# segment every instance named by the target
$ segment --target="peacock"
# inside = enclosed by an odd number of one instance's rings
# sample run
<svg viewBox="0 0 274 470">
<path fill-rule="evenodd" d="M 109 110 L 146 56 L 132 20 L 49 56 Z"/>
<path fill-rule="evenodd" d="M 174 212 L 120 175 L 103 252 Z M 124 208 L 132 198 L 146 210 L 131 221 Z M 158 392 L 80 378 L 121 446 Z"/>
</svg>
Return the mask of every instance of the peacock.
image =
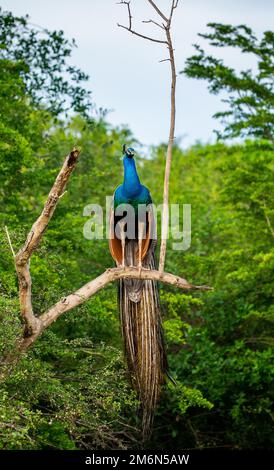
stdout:
<svg viewBox="0 0 274 470">
<path fill-rule="evenodd" d="M 158 287 L 156 282 L 152 280 L 131 279 L 123 278 L 119 280 L 118 293 L 118 300 L 124 347 L 131 383 L 136 390 L 140 401 L 142 420 L 142 432 L 144 440 L 148 439 L 151 433 L 155 408 L 160 392 L 161 387 L 168 372 L 167 361 L 162 326 Z M 132 266 L 142 269 L 155 269 L 156 231 L 152 207 L 152 199 L 148 188 L 141 184 L 136 168 L 134 157 L 135 153 L 133 148 L 127 148 L 124 144 L 123 149 L 124 179 L 123 184 L 119 185 L 114 193 L 113 202 L 110 218 L 110 234 L 109 245 L 111 254 L 117 265 L 121 267 Z M 130 217 L 125 218 L 126 208 L 130 210 Z"/>
</svg>

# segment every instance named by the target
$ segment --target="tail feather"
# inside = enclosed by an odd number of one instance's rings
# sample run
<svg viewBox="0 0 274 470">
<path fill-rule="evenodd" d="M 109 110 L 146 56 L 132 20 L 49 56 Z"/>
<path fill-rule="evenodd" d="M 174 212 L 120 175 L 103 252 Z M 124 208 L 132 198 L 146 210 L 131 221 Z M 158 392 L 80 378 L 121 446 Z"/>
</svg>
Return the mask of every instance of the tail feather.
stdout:
<svg viewBox="0 0 274 470">
<path fill-rule="evenodd" d="M 142 414 L 142 428 L 144 440 L 150 436 L 156 403 L 159 397 L 161 384 L 163 383 L 165 376 L 167 367 L 167 363 L 163 337 L 159 297 L 157 285 L 155 281 L 149 280 L 144 281 L 140 280 L 133 280 L 129 283 L 127 279 L 121 279 L 119 289 L 120 316 L 124 341 L 125 353 L 132 382 L 138 393 L 141 404 Z M 126 251 L 126 265 L 130 261 L 136 265 L 137 242 L 133 240 L 128 243 Z M 155 268 L 154 250 L 152 249 L 143 261 L 143 266 L 151 269 Z"/>
</svg>

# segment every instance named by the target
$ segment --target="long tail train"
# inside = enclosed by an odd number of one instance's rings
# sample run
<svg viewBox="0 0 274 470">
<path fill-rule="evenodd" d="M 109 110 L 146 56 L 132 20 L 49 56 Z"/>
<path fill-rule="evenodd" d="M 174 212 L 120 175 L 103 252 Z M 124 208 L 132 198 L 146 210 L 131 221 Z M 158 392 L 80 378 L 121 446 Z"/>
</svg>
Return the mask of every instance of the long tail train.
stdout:
<svg viewBox="0 0 274 470">
<path fill-rule="evenodd" d="M 119 295 L 120 317 L 124 341 L 125 353 L 131 378 L 132 385 L 136 389 L 141 403 L 142 417 L 142 427 L 143 439 L 145 440 L 150 436 L 153 422 L 156 403 L 159 397 L 161 385 L 164 381 L 167 370 L 167 362 L 164 343 L 158 288 L 157 283 L 151 280 L 121 279 L 119 282 Z M 125 257 L 125 265 L 137 265 L 137 258 L 138 244 L 135 240 L 131 240 L 126 244 Z M 155 269 L 155 257 L 154 253 L 155 247 L 151 247 L 144 259 L 142 264 L 144 268 Z"/>
</svg>

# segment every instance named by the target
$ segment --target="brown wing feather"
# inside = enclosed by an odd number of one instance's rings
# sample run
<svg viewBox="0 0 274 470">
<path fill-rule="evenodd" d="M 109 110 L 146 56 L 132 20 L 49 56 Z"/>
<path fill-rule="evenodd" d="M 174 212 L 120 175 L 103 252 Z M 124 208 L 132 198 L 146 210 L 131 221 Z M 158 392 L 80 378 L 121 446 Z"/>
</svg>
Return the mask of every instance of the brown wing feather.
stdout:
<svg viewBox="0 0 274 470">
<path fill-rule="evenodd" d="M 109 247 L 111 255 L 114 260 L 118 265 L 122 265 L 122 251 L 121 240 L 116 237 L 114 223 L 115 223 L 114 216 L 114 212 L 113 207 L 110 212 L 109 233 Z M 155 229 L 155 222 L 152 209 L 150 206 L 148 206 L 149 210 L 148 209 L 147 225 L 146 236 L 142 242 L 142 254 L 141 259 L 143 260 L 147 254 L 150 247 L 152 238 L 154 237 Z"/>
</svg>

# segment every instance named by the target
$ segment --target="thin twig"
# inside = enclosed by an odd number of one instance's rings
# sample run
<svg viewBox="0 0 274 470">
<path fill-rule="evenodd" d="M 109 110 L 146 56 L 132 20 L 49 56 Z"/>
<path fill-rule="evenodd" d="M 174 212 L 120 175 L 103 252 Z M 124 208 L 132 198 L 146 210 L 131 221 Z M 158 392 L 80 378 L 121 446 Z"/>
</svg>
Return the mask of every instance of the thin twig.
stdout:
<svg viewBox="0 0 274 470">
<path fill-rule="evenodd" d="M 15 252 L 12 245 L 9 233 L 7 226 L 3 227 L 5 228 L 5 231 L 7 236 L 8 242 L 13 256 L 15 259 Z"/>
<path fill-rule="evenodd" d="M 169 18 L 169 23 L 171 23 L 172 18 L 174 10 L 177 8 L 178 4 L 178 1 L 180 0 L 172 0 L 172 4 Z"/>
<path fill-rule="evenodd" d="M 148 1 L 152 6 L 158 14 L 159 15 L 160 15 L 165 22 L 168 22 L 168 19 L 158 7 L 154 2 L 153 0 L 148 0 Z"/>
<path fill-rule="evenodd" d="M 270 220 L 266 211 L 267 209 L 267 207 L 265 201 L 263 201 L 264 210 L 263 208 L 265 218 L 266 220 L 266 222 L 271 233 L 274 238 L 274 231 Z"/>
<path fill-rule="evenodd" d="M 170 174 L 172 155 L 172 151 L 174 142 L 176 107 L 175 93 L 176 89 L 176 68 L 175 64 L 174 51 L 171 34 L 170 32 L 172 15 L 174 8 L 176 8 L 178 3 L 173 1 L 171 12 L 168 24 L 166 28 L 166 33 L 171 69 L 171 84 L 170 107 L 170 127 L 168 145 L 167 150 L 164 182 L 163 197 L 163 215 L 162 219 L 161 242 L 160 250 L 159 269 L 160 273 L 164 272 L 166 252 L 169 218 L 168 201 L 169 203 L 169 184 Z"/>
<path fill-rule="evenodd" d="M 148 23 L 152 23 L 164 30 L 165 29 L 164 26 L 161 25 L 155 21 L 150 19 L 151 20 L 144 20 L 141 22 L 148 24 Z"/>
<path fill-rule="evenodd" d="M 157 43 L 167 44 L 167 42 L 162 40 L 153 38 L 142 34 L 132 29 L 132 16 L 130 6 L 130 2 L 128 1 L 122 1 L 118 3 L 121 4 L 125 4 L 127 7 L 128 13 L 129 25 L 127 26 L 122 25 L 118 23 L 117 22 L 118 27 L 120 27 L 132 33 L 132 34 L 147 40 Z"/>
<path fill-rule="evenodd" d="M 119 4 L 123 4 L 127 5 L 128 12 L 129 22 L 129 28 L 131 31 L 132 23 L 132 17 L 130 7 L 130 1 L 121 1 L 117 3 Z"/>
<path fill-rule="evenodd" d="M 132 34 L 147 40 L 158 43 L 167 44 L 167 42 L 162 40 L 160 40 L 153 38 L 150 37 L 139 33 L 131 29 L 128 28 L 130 27 L 127 27 L 118 23 L 117 22 L 117 26 L 127 30 L 128 31 L 132 33 Z"/>
<path fill-rule="evenodd" d="M 60 200 L 67 192 L 67 190 L 63 192 L 59 197 Z"/>
</svg>

